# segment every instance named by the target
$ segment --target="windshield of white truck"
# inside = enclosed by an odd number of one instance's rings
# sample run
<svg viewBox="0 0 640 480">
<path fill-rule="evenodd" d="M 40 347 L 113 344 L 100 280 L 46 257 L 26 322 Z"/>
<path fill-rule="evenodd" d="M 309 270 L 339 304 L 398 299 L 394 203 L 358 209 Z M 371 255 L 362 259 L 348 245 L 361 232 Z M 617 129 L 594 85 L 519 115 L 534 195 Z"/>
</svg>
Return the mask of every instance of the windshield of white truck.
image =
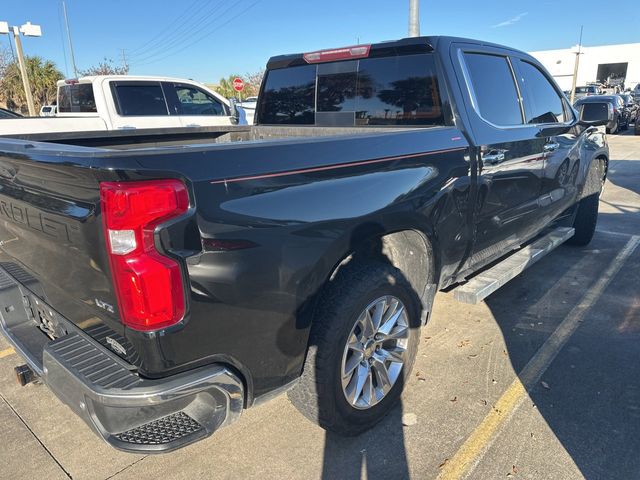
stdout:
<svg viewBox="0 0 640 480">
<path fill-rule="evenodd" d="M 96 113 L 97 111 L 92 84 L 88 83 L 82 84 L 71 84 L 58 87 L 58 113 Z"/>
<path fill-rule="evenodd" d="M 427 126 L 444 125 L 444 121 L 433 54 L 412 55 L 371 58 L 306 65 L 270 70 L 267 74 L 259 108 L 259 124 L 281 124 L 331 126 L 406 125 Z"/>
</svg>

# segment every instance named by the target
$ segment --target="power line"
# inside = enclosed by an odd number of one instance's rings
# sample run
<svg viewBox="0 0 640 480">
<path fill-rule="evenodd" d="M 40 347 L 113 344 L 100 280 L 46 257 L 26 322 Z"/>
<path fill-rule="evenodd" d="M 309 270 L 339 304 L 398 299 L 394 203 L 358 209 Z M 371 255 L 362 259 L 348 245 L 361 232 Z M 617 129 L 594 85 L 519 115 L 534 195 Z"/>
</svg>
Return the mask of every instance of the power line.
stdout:
<svg viewBox="0 0 640 480">
<path fill-rule="evenodd" d="M 130 58 L 139 57 L 146 57 L 163 50 L 166 45 L 171 45 L 171 43 L 206 22 L 211 20 L 211 18 L 226 0 L 220 0 L 219 2 L 211 4 L 203 9 L 195 8 L 197 3 L 201 0 L 196 0 L 191 7 L 193 10 L 189 16 L 180 21 L 173 24 L 171 29 L 167 27 L 150 41 L 145 43 L 150 45 L 144 48 L 130 50 Z M 199 19 L 192 21 L 198 15 Z M 188 9 L 183 13 L 189 14 Z M 213 22 L 217 19 L 214 17 Z"/>
<path fill-rule="evenodd" d="M 188 42 L 193 36 L 215 24 L 230 10 L 240 4 L 243 0 L 237 0 L 225 9 L 224 7 L 230 3 L 229 0 L 221 0 L 212 7 L 214 8 L 210 10 L 197 21 L 187 26 L 186 29 L 180 29 L 167 36 L 166 43 L 159 44 L 156 49 L 148 54 L 135 56 L 135 62 L 146 62 L 156 56 L 164 56 L 166 52 L 181 46 Z"/>
<path fill-rule="evenodd" d="M 155 35 L 139 46 L 130 50 L 130 54 L 133 56 L 141 54 L 149 50 L 157 48 L 157 41 L 166 41 L 167 36 L 167 32 L 173 29 L 174 31 L 180 29 L 197 14 L 199 13 L 201 0 L 195 0 L 183 11 L 184 12 L 166 26 Z M 208 0 L 203 0 L 206 4 Z"/>
<path fill-rule="evenodd" d="M 174 50 L 160 57 L 150 60 L 146 59 L 141 59 L 142 63 L 138 63 L 139 66 L 157 62 L 163 60 L 181 52 L 208 37 L 251 9 L 263 0 L 256 0 L 240 11 L 213 29 L 196 38 L 196 39 L 180 48 Z M 240 0 L 226 10 L 219 16 L 222 17 L 229 11 L 240 3 Z M 211 26 L 212 22 L 195 32 L 196 34 L 202 31 L 207 27 Z M 147 58 L 155 57 L 153 55 Z"/>
</svg>

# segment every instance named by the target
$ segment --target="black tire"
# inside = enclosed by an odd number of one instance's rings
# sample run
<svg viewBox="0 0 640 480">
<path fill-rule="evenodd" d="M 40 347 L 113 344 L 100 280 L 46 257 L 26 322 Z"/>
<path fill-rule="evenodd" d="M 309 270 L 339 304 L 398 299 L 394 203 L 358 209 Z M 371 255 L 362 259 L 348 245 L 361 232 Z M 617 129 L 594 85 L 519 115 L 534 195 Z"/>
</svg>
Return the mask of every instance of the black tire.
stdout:
<svg viewBox="0 0 640 480">
<path fill-rule="evenodd" d="M 400 271 L 389 264 L 374 262 L 351 267 L 347 265 L 325 291 L 320 301 L 310 335 L 309 349 L 300 381 L 288 394 L 290 400 L 303 415 L 326 430 L 345 436 L 357 435 L 373 427 L 392 409 L 399 399 L 414 362 L 419 341 L 421 303 L 418 296 Z M 357 409 L 348 402 L 343 392 L 341 380 L 342 359 L 347 340 L 360 314 L 374 300 L 385 295 L 393 295 L 405 305 L 410 327 L 405 361 L 398 379 L 382 400 L 367 409 Z"/>
<path fill-rule="evenodd" d="M 620 124 L 619 119 L 620 118 L 616 118 L 614 126 L 611 128 L 606 128 L 606 133 L 611 134 L 615 134 L 618 132 Z"/>
<path fill-rule="evenodd" d="M 579 201 L 576 214 L 573 225 L 575 232 L 574 236 L 567 241 L 568 244 L 576 246 L 584 246 L 590 243 L 595 233 L 598 216 L 599 202 L 599 194 L 593 194 Z"/>
</svg>

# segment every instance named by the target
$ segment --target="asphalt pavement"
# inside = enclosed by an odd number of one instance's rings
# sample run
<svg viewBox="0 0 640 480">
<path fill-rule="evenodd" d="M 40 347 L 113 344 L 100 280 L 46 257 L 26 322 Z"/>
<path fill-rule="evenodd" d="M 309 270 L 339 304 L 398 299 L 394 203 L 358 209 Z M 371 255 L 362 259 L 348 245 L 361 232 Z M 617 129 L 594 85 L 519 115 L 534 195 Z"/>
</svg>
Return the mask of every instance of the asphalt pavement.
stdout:
<svg viewBox="0 0 640 480">
<path fill-rule="evenodd" d="M 599 479 L 638 478 L 640 468 L 640 230 L 640 136 L 609 136 L 612 157 L 596 235 L 589 247 L 562 246 L 477 306 L 456 303 L 451 292 L 437 295 L 431 322 L 424 328 L 417 359 L 400 406 L 374 429 L 355 439 L 332 436 L 303 418 L 284 396 L 243 413 L 240 421 L 216 433 L 213 437 L 168 455 L 144 456 L 117 452 L 103 443 L 43 385 L 17 386 L 12 368 L 22 361 L 2 338 L 0 344 L 0 478 L 13 479 L 235 479 L 239 478 L 282 479 L 517 478 L 528 479 Z"/>
</svg>

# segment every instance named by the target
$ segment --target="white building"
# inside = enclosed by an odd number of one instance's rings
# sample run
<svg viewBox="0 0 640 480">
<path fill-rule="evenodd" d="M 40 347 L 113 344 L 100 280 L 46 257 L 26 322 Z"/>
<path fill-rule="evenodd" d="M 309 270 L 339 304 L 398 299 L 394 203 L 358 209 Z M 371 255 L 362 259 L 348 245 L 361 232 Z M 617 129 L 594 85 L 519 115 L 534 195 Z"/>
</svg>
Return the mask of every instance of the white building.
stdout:
<svg viewBox="0 0 640 480">
<path fill-rule="evenodd" d="M 590 82 L 608 83 L 611 79 L 623 79 L 625 88 L 632 88 L 640 82 L 640 43 L 588 47 L 582 47 L 577 78 L 577 86 L 585 85 Z M 576 54 L 578 47 L 573 48 L 532 52 L 529 53 L 539 60 L 553 76 L 563 90 L 570 90 L 572 85 L 572 78 L 574 70 Z"/>
</svg>

